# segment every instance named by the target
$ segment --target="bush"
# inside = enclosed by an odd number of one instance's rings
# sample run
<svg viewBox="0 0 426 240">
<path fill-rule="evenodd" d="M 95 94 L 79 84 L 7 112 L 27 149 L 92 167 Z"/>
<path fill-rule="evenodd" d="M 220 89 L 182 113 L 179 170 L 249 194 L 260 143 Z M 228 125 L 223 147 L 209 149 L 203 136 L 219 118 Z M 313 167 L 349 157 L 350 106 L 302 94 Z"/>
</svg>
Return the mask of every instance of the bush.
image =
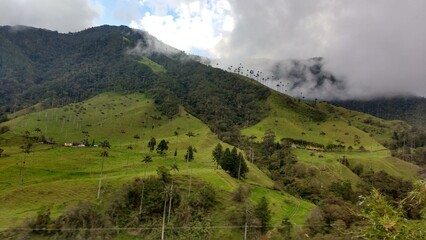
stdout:
<svg viewBox="0 0 426 240">
<path fill-rule="evenodd" d="M 30 220 L 28 223 L 28 228 L 32 228 L 32 232 L 43 235 L 47 235 L 50 234 L 55 227 L 53 222 L 51 219 L 50 215 L 51 213 L 49 208 L 44 208 L 38 212 L 36 217 L 34 220 Z"/>
<path fill-rule="evenodd" d="M 205 185 L 193 194 L 191 195 L 190 202 L 191 207 L 198 211 L 208 212 L 210 210 L 214 207 L 217 201 L 216 200 L 216 193 L 213 187 L 209 185 Z"/>
<path fill-rule="evenodd" d="M 340 181 L 338 182 L 332 182 L 330 186 L 329 187 L 329 191 L 333 193 L 335 196 L 340 197 L 344 200 L 354 202 L 356 199 L 355 193 L 353 192 L 351 184 L 349 181 Z"/>
<path fill-rule="evenodd" d="M 0 129 L 0 134 L 6 133 L 6 132 L 10 131 L 10 128 L 7 126 L 2 126 Z"/>
<path fill-rule="evenodd" d="M 248 187 L 241 185 L 239 187 L 235 189 L 232 193 L 232 200 L 236 202 L 242 203 L 244 202 L 250 197 L 251 193 L 250 189 Z"/>
<path fill-rule="evenodd" d="M 107 229 L 112 227 L 112 226 L 109 220 L 104 214 L 100 206 L 89 202 L 79 202 L 78 204 L 67 209 L 63 215 L 56 220 L 56 224 L 57 228 L 61 229 L 61 234 L 67 239 L 95 239 L 99 238 L 104 239 L 108 239 L 113 232 L 108 230 L 98 231 L 99 228 Z M 80 229 L 77 231 L 69 231 L 65 229 Z"/>
<path fill-rule="evenodd" d="M 157 171 L 157 176 L 158 174 L 159 179 L 165 183 L 170 183 L 171 181 L 171 177 L 170 170 L 164 166 L 159 166 L 161 167 L 158 167 L 156 171 Z"/>
<path fill-rule="evenodd" d="M 352 169 L 351 167 L 352 172 L 359 176 L 361 176 L 362 175 L 364 170 L 362 165 L 360 164 L 355 165 Z"/>
</svg>

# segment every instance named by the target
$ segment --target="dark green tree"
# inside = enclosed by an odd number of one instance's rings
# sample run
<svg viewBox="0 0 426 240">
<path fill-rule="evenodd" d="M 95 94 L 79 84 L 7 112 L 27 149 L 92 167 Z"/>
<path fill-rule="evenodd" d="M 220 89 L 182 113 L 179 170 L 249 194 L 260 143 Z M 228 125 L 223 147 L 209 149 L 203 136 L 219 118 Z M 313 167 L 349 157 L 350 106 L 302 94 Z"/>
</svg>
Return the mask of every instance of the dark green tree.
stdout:
<svg viewBox="0 0 426 240">
<path fill-rule="evenodd" d="M 232 177 L 236 178 L 245 177 L 245 175 L 248 171 L 248 168 L 243 156 L 242 153 L 238 153 L 237 149 L 235 147 L 230 151 L 228 147 L 223 153 L 220 162 L 220 164 L 223 170 L 227 171 Z"/>
<path fill-rule="evenodd" d="M 168 150 L 168 142 L 163 139 L 164 140 L 161 140 L 159 144 L 158 143 L 156 150 L 157 150 L 157 154 L 158 152 L 161 156 L 162 155 L 166 153 L 164 152 Z"/>
<path fill-rule="evenodd" d="M 221 144 L 219 142 L 214 149 L 212 153 L 214 161 L 216 162 L 216 169 L 218 169 L 219 163 L 222 157 L 223 153 L 223 149 Z"/>
<path fill-rule="evenodd" d="M 271 229 L 270 223 L 271 219 L 271 212 L 268 205 L 269 205 L 265 197 L 262 197 L 257 205 L 256 204 L 255 211 L 255 215 L 258 219 L 261 225 L 260 228 L 261 233 L 265 233 L 269 230 Z"/>
<path fill-rule="evenodd" d="M 248 167 L 245 161 L 243 154 L 240 152 L 238 155 L 238 180 L 241 177 L 245 178 L 246 173 L 249 171 Z"/>
<path fill-rule="evenodd" d="M 148 143 L 148 147 L 151 153 L 154 149 L 156 144 L 156 139 L 153 137 L 151 137 L 150 141 Z"/>
<path fill-rule="evenodd" d="M 192 146 L 188 146 L 187 151 L 187 153 L 185 155 L 185 160 L 189 162 L 194 160 L 194 152 L 195 152 L 193 147 Z"/>
<path fill-rule="evenodd" d="M 239 162 L 238 156 L 238 152 L 236 148 L 237 147 L 233 147 L 232 151 L 231 149 L 231 154 L 232 156 L 230 164 L 229 163 L 230 168 L 228 170 L 231 176 L 235 178 L 238 178 Z"/>
<path fill-rule="evenodd" d="M 152 158 L 152 156 L 150 155 L 146 155 L 142 161 L 144 163 L 145 163 L 144 173 L 144 177 L 146 177 L 146 171 L 147 165 L 153 161 Z"/>
<path fill-rule="evenodd" d="M 101 158 L 102 157 L 108 157 L 109 155 L 108 151 L 104 150 L 100 153 Z"/>
<path fill-rule="evenodd" d="M 219 163 L 222 169 L 226 171 L 230 171 L 228 170 L 231 169 L 232 156 L 231 152 L 229 148 L 226 148 L 222 155 L 221 159 Z"/>
<path fill-rule="evenodd" d="M 105 141 L 100 142 L 100 146 L 104 149 L 108 148 L 108 150 L 111 146 L 108 140 L 103 140 Z"/>
<path fill-rule="evenodd" d="M 231 167 L 231 163 L 232 157 L 231 150 L 228 149 L 230 148 L 226 148 L 225 151 L 223 151 L 222 157 L 221 157 L 219 162 L 220 166 L 223 170 L 228 171 Z"/>
</svg>

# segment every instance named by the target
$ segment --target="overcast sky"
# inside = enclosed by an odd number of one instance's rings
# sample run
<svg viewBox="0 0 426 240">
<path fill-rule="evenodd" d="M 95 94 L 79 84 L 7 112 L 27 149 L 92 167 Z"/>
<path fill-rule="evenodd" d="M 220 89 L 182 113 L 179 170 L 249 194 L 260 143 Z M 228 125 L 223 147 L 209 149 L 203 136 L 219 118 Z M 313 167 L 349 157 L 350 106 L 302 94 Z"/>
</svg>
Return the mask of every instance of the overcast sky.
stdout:
<svg viewBox="0 0 426 240">
<path fill-rule="evenodd" d="M 304 59 L 320 56 L 324 57 L 326 62 L 325 67 L 347 82 L 348 96 L 365 97 L 373 95 L 390 95 L 398 93 L 413 93 L 426 96 L 426 16 L 426 1 L 422 0 L 272 0 L 265 1 L 231 0 L 115 0 L 0 0 L 0 25 L 14 25 L 21 24 L 57 30 L 61 32 L 78 31 L 88 27 L 104 24 L 123 25 L 146 30 L 164 42 L 184 51 L 210 57 L 224 57 L 242 60 L 253 58 L 280 59 Z"/>
</svg>

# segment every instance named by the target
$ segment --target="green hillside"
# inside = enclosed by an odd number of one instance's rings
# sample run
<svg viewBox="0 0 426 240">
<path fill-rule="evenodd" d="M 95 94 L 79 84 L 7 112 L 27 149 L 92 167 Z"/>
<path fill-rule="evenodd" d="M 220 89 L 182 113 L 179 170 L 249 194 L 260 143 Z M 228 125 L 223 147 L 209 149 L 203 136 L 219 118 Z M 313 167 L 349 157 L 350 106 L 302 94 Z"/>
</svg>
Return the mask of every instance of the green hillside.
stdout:
<svg viewBox="0 0 426 240">
<path fill-rule="evenodd" d="M 1 189 L 0 198 L 2 202 L 0 224 L 4 228 L 18 223 L 27 217 L 32 216 L 43 207 L 51 207 L 53 216 L 57 216 L 68 206 L 80 200 L 96 201 L 97 186 L 101 160 L 101 147 L 66 147 L 61 145 L 67 142 L 97 142 L 106 139 L 112 144 L 109 157 L 105 159 L 104 178 L 101 202 L 123 184 L 138 176 L 155 175 L 157 167 L 177 163 L 180 169 L 177 174 L 182 181 L 187 183 L 190 173 L 194 179 L 199 179 L 211 184 L 222 198 L 226 198 L 239 184 L 237 180 L 232 178 L 221 169 L 216 170 L 211 154 L 215 145 L 221 141 L 200 120 L 189 114 L 181 107 L 177 116 L 170 119 L 158 112 L 152 100 L 141 94 L 124 95 L 112 93 L 105 93 L 83 102 L 35 112 L 17 114 L 14 119 L 1 124 L 0 128 L 6 126 L 11 130 L 1 135 L 0 141 L 6 157 L 1 157 L 0 176 Z M 323 113 L 323 117 L 315 122 L 306 121 L 310 115 L 303 114 L 311 109 L 319 114 L 325 106 L 321 105 L 315 110 L 309 104 L 294 102 L 296 108 L 287 108 L 276 103 L 281 99 L 293 100 L 285 96 L 274 93 L 268 101 L 271 109 L 271 115 L 252 127 L 242 130 L 243 135 L 258 134 L 258 139 L 262 138 L 264 129 L 273 129 L 279 138 L 302 139 L 322 144 L 334 143 L 333 139 L 338 138 L 349 142 L 353 134 L 360 134 L 362 143 L 368 148 L 372 148 L 373 152 L 350 151 L 346 153 L 351 164 L 360 163 L 365 166 L 371 166 L 375 171 L 383 170 L 392 175 L 415 180 L 419 167 L 389 156 L 389 152 L 372 137 L 353 126 L 348 127 L 344 119 L 336 120 Z M 273 189 L 274 181 L 254 165 L 248 162 L 250 172 L 243 182 L 252 188 L 251 200 L 255 203 L 264 195 L 270 202 L 272 207 L 272 224 L 279 224 L 285 215 L 295 224 L 303 224 L 313 204 Z M 316 177 L 316 181 L 326 186 L 337 180 L 349 180 L 354 184 L 362 181 L 351 170 L 336 161 L 344 153 L 320 153 L 310 156 L 310 151 L 297 148 L 294 152 L 300 162 L 320 170 L 322 174 Z M 169 141 L 169 151 L 163 156 L 153 152 L 153 162 L 147 165 L 140 163 L 146 154 L 150 154 L 147 144 L 152 135 L 158 140 L 163 139 Z M 29 154 L 23 154 L 20 149 L 26 134 L 32 137 L 43 135 L 47 139 L 56 143 L 54 145 L 35 143 Z M 185 163 L 184 155 L 189 144 L 196 148 L 195 160 L 189 164 Z M 23 172 L 23 184 L 19 184 L 20 172 L 20 163 L 24 157 L 26 163 Z M 236 233 L 223 230 L 217 236 L 231 236 Z M 217 216 L 218 224 L 223 223 L 223 216 Z M 331 132 L 325 135 L 316 136 L 320 131 Z M 232 204 L 226 205 L 226 200 L 221 207 L 230 208 Z M 325 158 L 317 158 L 318 154 L 322 154 Z M 359 117 L 368 117 L 360 113 Z M 222 142 L 225 147 L 230 145 Z M 349 138 L 345 133 L 350 132 Z M 173 154 L 176 149 L 177 157 Z"/>
<path fill-rule="evenodd" d="M 123 184 L 138 176 L 154 175 L 158 166 L 169 166 L 176 162 L 181 170 L 177 174 L 186 182 L 191 172 L 194 179 L 200 179 L 209 183 L 225 198 L 239 183 L 222 170 L 217 170 L 211 156 L 211 151 L 219 141 L 207 126 L 181 108 L 177 117 L 169 119 L 159 113 L 155 108 L 153 101 L 140 94 L 124 95 L 105 93 L 83 102 L 23 115 L 0 125 L 9 127 L 10 131 L 0 136 L 1 144 L 8 156 L 1 158 L 0 175 L 1 188 L 0 193 L 2 215 L 0 219 L 1 228 L 10 226 L 34 214 L 41 208 L 47 206 L 52 207 L 54 215 L 58 215 L 67 206 L 79 200 L 88 200 L 96 202 L 97 186 L 101 161 L 101 147 L 70 147 L 60 146 L 67 142 L 81 142 L 85 139 L 98 141 L 106 139 L 112 144 L 109 157 L 105 159 L 104 184 L 101 201 Z M 294 223 L 301 224 L 305 221 L 306 215 L 313 205 L 284 193 L 272 191 L 273 181 L 249 162 L 250 172 L 244 182 L 253 188 L 252 202 L 256 202 L 260 196 L 267 196 L 273 204 L 273 223 L 277 223 L 285 216 L 290 216 Z M 153 152 L 153 162 L 146 167 L 140 162 L 146 154 L 150 154 L 146 144 L 153 135 L 157 140 L 164 139 L 169 142 L 169 150 L 165 157 Z M 56 141 L 55 145 L 35 143 L 29 154 L 23 155 L 19 147 L 26 131 L 30 131 L 30 136 L 37 136 L 43 134 L 46 138 Z M 185 150 L 190 145 L 196 148 L 195 160 L 187 165 L 184 159 Z M 24 171 L 23 184 L 19 184 L 19 163 L 24 156 L 26 162 Z M 140 135 L 137 140 L 134 135 Z M 177 156 L 173 154 L 176 148 Z M 33 131 L 37 128 L 41 131 Z"/>
<path fill-rule="evenodd" d="M 330 143 L 335 144 L 341 143 L 356 148 L 363 146 L 369 150 L 380 150 L 385 148 L 380 143 L 390 139 L 392 132 L 397 128 L 394 126 L 406 126 L 403 122 L 395 123 L 389 121 L 385 121 L 368 115 L 336 107 L 323 102 L 314 104 L 310 104 L 303 102 L 297 102 L 297 100 L 277 93 L 274 93 L 268 100 L 269 105 L 272 107 L 269 116 L 257 124 L 242 131 L 243 135 L 249 135 L 262 136 L 265 131 L 269 129 L 273 130 L 276 134 L 278 139 L 287 138 L 300 139 L 325 145 Z M 358 134 L 360 143 L 354 143 L 354 136 Z M 366 123 L 365 119 L 370 119 L 371 122 Z"/>
<path fill-rule="evenodd" d="M 296 150 L 298 159 L 325 169 L 326 174 L 324 178 L 330 181 L 336 179 L 346 179 L 355 182 L 359 181 L 355 175 L 336 161 L 344 155 L 355 164 L 360 163 L 367 167 L 377 171 L 383 170 L 392 175 L 409 179 L 416 179 L 420 167 L 392 157 L 390 152 L 381 143 L 391 140 L 392 132 L 399 127 L 407 126 L 404 122 L 386 121 L 364 114 L 332 106 L 326 103 L 308 104 L 274 92 L 268 100 L 271 107 L 270 115 L 255 125 L 242 130 L 242 134 L 248 136 L 255 136 L 258 141 L 262 140 L 265 131 L 272 130 L 278 139 L 302 140 L 308 142 L 307 147 L 311 143 L 323 145 L 323 148 L 330 144 L 340 144 L 345 145 L 346 150 L 330 153 L 322 153 L 311 156 L 312 151 L 301 149 Z M 365 148 L 364 152 L 359 150 L 360 146 Z M 317 158 L 320 154 L 325 158 Z M 357 138 L 359 143 L 355 142 Z"/>
<path fill-rule="evenodd" d="M 371 219 L 361 202 L 368 202 L 381 197 L 374 193 L 375 189 L 389 201 L 391 211 L 401 211 L 399 224 L 411 224 L 424 219 L 422 200 L 416 200 L 422 185 L 415 184 L 424 169 L 403 159 L 421 163 L 422 145 L 411 146 L 419 141 L 406 133 L 416 131 L 410 125 L 398 120 L 389 121 L 321 102 L 302 101 L 269 89 L 251 79 L 202 64 L 184 53 L 167 46 L 146 33 L 125 27 L 100 26 L 76 33 L 65 34 L 33 28 L 13 32 L 9 27 L 0 27 L 0 42 L 8 47 L 0 47 L 0 203 L 0 237 L 87 239 L 106 238 L 127 239 L 136 238 L 159 239 L 163 228 L 168 238 L 185 239 L 240 239 L 247 233 L 250 239 L 304 238 L 317 235 L 321 238 L 342 237 L 340 226 L 345 226 L 347 234 L 366 231 Z M 383 223 L 382 230 L 389 226 Z"/>
</svg>

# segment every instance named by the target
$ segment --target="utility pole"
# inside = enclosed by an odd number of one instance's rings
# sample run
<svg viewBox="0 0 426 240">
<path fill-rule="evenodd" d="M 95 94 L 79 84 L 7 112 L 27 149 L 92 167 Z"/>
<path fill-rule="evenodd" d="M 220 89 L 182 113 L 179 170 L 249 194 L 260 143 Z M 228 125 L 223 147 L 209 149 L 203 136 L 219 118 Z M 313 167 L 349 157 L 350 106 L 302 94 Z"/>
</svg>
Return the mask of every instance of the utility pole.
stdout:
<svg viewBox="0 0 426 240">
<path fill-rule="evenodd" d="M 19 180 L 19 184 L 22 185 L 23 181 L 23 169 L 25 166 L 25 157 L 24 153 L 21 154 L 23 154 L 21 159 L 20 174 Z"/>
<path fill-rule="evenodd" d="M 163 220 L 162 225 L 161 240 L 164 240 L 165 230 L 165 221 L 166 209 L 167 201 L 167 197 L 165 196 L 163 211 Z M 165 193 L 166 195 L 167 191 L 167 189 Z"/>
<path fill-rule="evenodd" d="M 247 224 L 248 212 L 247 207 L 246 205 L 245 214 L 245 219 L 244 234 L 244 240 L 247 240 L 247 228 L 248 228 Z"/>
<path fill-rule="evenodd" d="M 240 177 L 241 165 L 241 159 L 242 158 L 238 157 L 239 158 L 239 162 L 238 175 L 238 183 L 240 181 Z"/>
<path fill-rule="evenodd" d="M 173 188 L 173 179 L 172 177 L 172 182 L 170 190 L 169 204 L 168 215 L 167 222 L 169 225 L 170 219 L 170 217 L 172 204 Z"/>
<path fill-rule="evenodd" d="M 101 169 L 99 181 L 98 188 L 97 199 L 101 198 L 100 197 L 101 186 L 102 178 L 104 163 L 104 157 L 102 157 L 102 160 Z"/>
<path fill-rule="evenodd" d="M 141 216 L 142 212 L 143 203 L 144 191 L 144 183 L 145 179 L 143 180 L 141 181 L 143 181 L 142 186 L 141 196 L 139 209 L 139 213 Z"/>
</svg>

